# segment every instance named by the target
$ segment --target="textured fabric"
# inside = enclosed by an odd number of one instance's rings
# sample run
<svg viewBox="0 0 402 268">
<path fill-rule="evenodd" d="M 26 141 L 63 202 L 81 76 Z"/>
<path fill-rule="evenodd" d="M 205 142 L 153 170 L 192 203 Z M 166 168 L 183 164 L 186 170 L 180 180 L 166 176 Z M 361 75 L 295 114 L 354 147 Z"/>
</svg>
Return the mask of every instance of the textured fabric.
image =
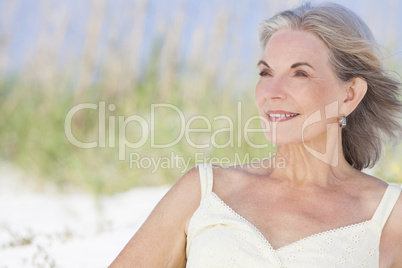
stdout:
<svg viewBox="0 0 402 268">
<path fill-rule="evenodd" d="M 213 180 L 212 165 L 199 165 L 201 191 L 201 199 L 200 204 L 190 220 L 188 231 L 186 252 L 187 256 L 187 267 L 192 268 L 201 267 L 205 268 L 246 267 L 298 267 L 379 267 L 379 245 L 382 229 L 392 210 L 401 191 L 400 187 L 389 185 L 374 215 L 370 220 L 320 233 L 305 238 L 275 250 L 256 227 L 234 211 L 227 205 L 212 191 Z"/>
</svg>

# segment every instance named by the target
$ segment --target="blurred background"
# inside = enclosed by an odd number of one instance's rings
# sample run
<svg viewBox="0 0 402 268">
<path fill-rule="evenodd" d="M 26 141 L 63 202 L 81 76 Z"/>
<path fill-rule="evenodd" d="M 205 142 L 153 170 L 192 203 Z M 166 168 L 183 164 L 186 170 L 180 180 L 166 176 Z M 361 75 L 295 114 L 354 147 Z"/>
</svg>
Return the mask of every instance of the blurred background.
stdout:
<svg viewBox="0 0 402 268">
<path fill-rule="evenodd" d="M 234 140 L 242 139 L 242 146 L 197 149 L 190 145 L 184 137 L 168 148 L 152 148 L 150 141 L 136 149 L 127 148 L 124 161 L 118 159 L 119 138 L 116 134 L 115 146 L 107 141 L 103 148 L 82 149 L 71 144 L 66 137 L 64 125 L 67 112 L 77 104 L 104 102 L 107 108 L 105 112 L 105 129 L 113 125 L 118 133 L 118 116 L 139 115 L 150 122 L 151 104 L 166 103 L 174 105 L 182 111 L 187 120 L 194 115 L 202 115 L 214 122 L 213 117 L 220 115 L 230 116 L 235 125 L 245 123 L 237 121 L 238 102 L 241 101 L 241 114 L 245 119 L 258 114 L 253 101 L 254 88 L 258 78 L 256 65 L 261 53 L 258 38 L 258 24 L 280 10 L 297 5 L 301 1 L 249 1 L 123 0 L 119 1 L 103 0 L 38 1 L 2 0 L 0 6 L 0 134 L 1 145 L 0 159 L 27 171 L 38 188 L 46 181 L 55 184 L 60 190 L 73 186 L 94 194 L 109 194 L 123 191 L 137 186 L 171 184 L 182 175 L 184 169 L 173 165 L 162 169 L 130 167 L 130 153 L 135 152 L 142 157 L 167 157 L 172 153 L 190 160 L 189 167 L 196 165 L 195 152 L 200 152 L 209 157 L 227 157 L 233 162 L 234 156 L 265 157 L 273 148 L 255 149 L 244 142 L 244 136 L 235 131 Z M 402 3 L 396 0 L 382 1 L 345 1 L 337 2 L 351 8 L 367 22 L 381 46 L 385 64 L 398 78 L 402 65 L 402 17 Z M 99 141 L 99 109 L 84 109 L 76 112 L 72 120 L 72 133 L 79 140 L 85 142 Z M 175 140 L 180 131 L 180 121 L 173 109 L 160 109 L 160 116 L 155 115 L 155 142 L 162 144 Z M 387 180 L 401 180 L 400 149 L 388 154 L 381 166 L 372 172 Z M 128 141 L 135 142 L 141 138 L 141 126 L 135 122 L 126 125 L 125 134 Z M 200 144 L 212 135 L 192 134 L 191 141 Z M 253 143 L 264 144 L 265 140 L 261 133 L 253 133 Z M 212 131 L 228 127 L 221 119 L 212 125 Z M 215 136 L 223 145 L 229 138 L 228 133 L 223 132 Z M 196 119 L 191 126 L 205 128 L 205 122 Z M 259 129 L 259 123 L 256 119 L 251 125 Z M 116 106 L 114 110 L 107 109 L 111 103 Z M 108 141 L 110 132 L 106 131 L 104 138 Z"/>
<path fill-rule="evenodd" d="M 24 0 L 0 0 L 0 176 L 1 194 L 6 194 L 9 186 L 17 176 L 27 191 L 41 191 L 50 186 L 57 193 L 81 192 L 97 200 L 95 207 L 101 207 L 100 199 L 138 187 L 172 185 L 183 173 L 186 167 L 174 165 L 172 155 L 188 160 L 190 168 L 197 164 L 196 153 L 217 159 L 227 158 L 226 166 L 234 162 L 236 156 L 250 161 L 268 156 L 275 150 L 269 144 L 262 149 L 252 148 L 237 131 L 238 126 L 244 127 L 246 119 L 258 114 L 254 102 L 254 88 L 259 77 L 256 65 L 261 53 L 258 37 L 259 24 L 279 11 L 300 4 L 298 0 L 277 1 L 271 0 L 206 0 L 202 1 L 182 0 L 71 0 L 67 1 L 53 0 L 30 1 Z M 223 145 L 232 137 L 235 146 L 195 148 L 184 137 L 168 148 L 152 148 L 150 136 L 140 148 L 125 148 L 125 160 L 119 160 L 119 143 L 123 136 L 132 143 L 139 141 L 144 131 L 139 123 L 134 121 L 126 125 L 123 134 L 119 126 L 119 120 L 136 114 L 149 123 L 151 119 L 151 104 L 172 104 L 181 111 L 187 121 L 194 116 L 205 116 L 211 123 L 211 133 L 217 131 L 216 142 Z M 401 80 L 402 64 L 402 2 L 395 0 L 341 0 L 335 1 L 353 10 L 366 21 L 381 47 L 384 63 L 391 74 Z M 162 109 L 155 113 L 153 130 L 155 143 L 166 144 L 175 140 L 180 133 L 180 119 L 173 109 Z M 369 172 L 390 182 L 402 182 L 402 151 L 400 146 L 386 154 L 377 167 Z M 68 140 L 65 130 L 66 116 L 74 106 L 88 103 L 96 105 L 96 109 L 83 109 L 76 112 L 71 122 L 71 131 L 76 139 L 83 142 L 98 142 L 98 147 L 86 149 L 75 146 Z M 167 161 L 164 168 L 130 165 L 130 156 L 134 155 Z M 18 235 L 7 226 L 8 234 L 12 238 L 5 247 L 30 244 L 34 236 Z M 211 134 L 192 134 L 191 141 L 198 144 L 210 142 Z M 249 138 L 254 144 L 267 145 L 263 133 L 250 133 Z M 218 116 L 229 116 L 234 124 L 234 137 L 227 131 L 218 131 L 230 127 L 225 120 L 213 120 Z M 42 263 L 34 267 L 54 267 L 40 247 L 35 254 L 42 254 Z M 206 122 L 195 119 L 190 127 L 206 128 Z M 259 120 L 253 120 L 248 128 L 260 128 Z M 103 102 L 106 108 L 100 119 L 100 108 Z M 62 231 L 63 237 L 71 237 L 71 231 Z"/>
</svg>

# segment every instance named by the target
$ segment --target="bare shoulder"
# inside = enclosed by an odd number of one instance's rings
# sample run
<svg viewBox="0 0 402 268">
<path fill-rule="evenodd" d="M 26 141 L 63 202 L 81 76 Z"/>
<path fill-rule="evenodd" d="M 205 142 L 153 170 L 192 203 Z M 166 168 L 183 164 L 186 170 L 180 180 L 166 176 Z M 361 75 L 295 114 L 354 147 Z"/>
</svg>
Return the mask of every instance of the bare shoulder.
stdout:
<svg viewBox="0 0 402 268">
<path fill-rule="evenodd" d="M 381 236 L 380 247 L 380 267 L 402 267 L 402 255 L 399 253 L 402 252 L 402 194 L 400 194 L 383 228 Z M 361 194 L 358 199 L 364 200 L 364 209 L 368 209 L 370 212 L 370 216 L 377 209 L 379 204 L 384 196 L 386 190 L 389 184 L 380 179 L 373 176 L 357 171 L 353 173 L 353 179 L 351 190 L 360 189 Z"/>
<path fill-rule="evenodd" d="M 380 249 L 380 267 L 402 267 L 402 255 L 399 253 L 402 252 L 402 194 L 399 194 L 399 196 L 383 228 L 381 236 Z M 375 177 L 366 174 L 367 186 L 368 192 L 371 192 L 376 201 L 376 206 L 378 206 L 378 200 L 382 200 L 385 192 L 389 184 Z"/>
<path fill-rule="evenodd" d="M 166 195 L 166 199 L 172 200 L 175 207 L 179 208 L 180 213 L 183 213 L 182 218 L 184 219 L 183 226 L 186 234 L 186 226 L 191 218 L 193 214 L 198 207 L 200 203 L 201 197 L 201 191 L 199 171 L 199 167 L 197 166 L 187 171 L 172 187 Z"/>
<path fill-rule="evenodd" d="M 199 175 L 198 167 L 194 167 L 189 170 L 179 179 L 176 182 L 161 200 L 155 208 L 153 212 L 157 212 L 159 211 L 162 213 L 167 210 L 170 213 L 175 212 L 174 218 L 180 220 L 180 226 L 184 226 L 185 221 L 190 217 L 199 205 L 201 196 L 200 182 Z"/>
<path fill-rule="evenodd" d="M 186 240 L 185 227 L 188 220 L 192 215 L 198 206 L 200 199 L 200 185 L 199 181 L 198 168 L 193 168 L 187 172 L 177 181 L 156 206 L 144 223 L 113 262 L 110 267 L 185 267 L 185 262 L 186 258 L 185 254 Z"/>
<path fill-rule="evenodd" d="M 400 194 L 398 199 L 384 227 L 382 239 L 384 238 L 387 244 L 387 249 L 392 252 L 391 257 L 393 259 L 391 267 L 402 267 L 402 255 L 400 254 L 402 251 L 402 194 Z"/>
<path fill-rule="evenodd" d="M 179 199 L 183 199 L 189 201 L 193 201 L 189 203 L 196 206 L 199 201 L 201 196 L 200 192 L 201 192 L 200 186 L 199 169 L 198 167 L 194 167 L 189 170 L 174 184 L 170 190 L 167 195 L 174 196 Z"/>
<path fill-rule="evenodd" d="M 359 193 L 359 199 L 363 200 L 363 202 L 370 212 L 371 213 L 376 210 L 379 204 L 383 197 L 388 185 L 386 182 L 378 178 L 360 171 L 356 171 L 351 174 L 350 178 L 354 178 L 351 181 L 352 185 L 347 185 L 351 190 Z"/>
<path fill-rule="evenodd" d="M 247 164 L 237 165 L 225 167 L 213 165 L 213 175 L 214 181 L 213 186 L 213 190 L 218 196 L 223 197 L 230 195 L 234 192 L 244 187 L 245 187 L 255 179 L 257 179 L 263 176 L 267 176 L 269 174 L 269 170 L 260 163 L 251 163 Z"/>
<path fill-rule="evenodd" d="M 402 193 L 401 193 L 394 207 L 393 211 L 392 211 L 389 219 L 392 225 L 393 222 L 398 228 L 396 228 L 399 232 L 402 238 Z M 402 188 L 399 186 L 395 186 L 400 188 Z M 401 247 L 402 245 L 402 240 L 401 241 Z"/>
</svg>

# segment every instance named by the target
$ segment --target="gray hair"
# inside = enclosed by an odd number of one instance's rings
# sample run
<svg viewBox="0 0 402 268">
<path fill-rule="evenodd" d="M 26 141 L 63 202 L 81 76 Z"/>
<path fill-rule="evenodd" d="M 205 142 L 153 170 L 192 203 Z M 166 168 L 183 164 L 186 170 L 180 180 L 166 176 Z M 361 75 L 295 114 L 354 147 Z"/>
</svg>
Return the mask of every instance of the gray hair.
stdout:
<svg viewBox="0 0 402 268">
<path fill-rule="evenodd" d="M 285 29 L 303 30 L 315 34 L 326 44 L 330 51 L 329 60 L 331 67 L 340 83 L 350 82 L 353 78 L 360 77 L 366 80 L 368 86 L 367 93 L 357 107 L 347 118 L 347 126 L 342 129 L 342 148 L 346 160 L 356 169 L 371 168 L 380 159 L 383 145 L 388 142 L 398 143 L 402 132 L 400 121 L 402 113 L 402 104 L 399 100 L 400 92 L 400 83 L 388 75 L 383 68 L 379 50 L 371 32 L 365 23 L 352 11 L 338 4 L 330 3 L 313 6 L 308 2 L 297 8 L 279 13 L 270 19 L 262 23 L 260 29 L 260 40 L 263 50 L 272 35 L 278 30 Z"/>
</svg>

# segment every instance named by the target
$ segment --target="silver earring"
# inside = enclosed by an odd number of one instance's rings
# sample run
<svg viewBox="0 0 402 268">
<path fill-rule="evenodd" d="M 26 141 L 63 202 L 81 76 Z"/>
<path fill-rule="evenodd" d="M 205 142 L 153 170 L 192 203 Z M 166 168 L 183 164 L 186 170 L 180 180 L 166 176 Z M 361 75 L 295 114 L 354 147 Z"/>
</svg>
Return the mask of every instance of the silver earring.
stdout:
<svg viewBox="0 0 402 268">
<path fill-rule="evenodd" d="M 346 122 L 346 116 L 344 115 L 343 114 L 340 120 L 339 119 L 339 124 L 340 128 L 345 128 L 347 123 Z"/>
</svg>

